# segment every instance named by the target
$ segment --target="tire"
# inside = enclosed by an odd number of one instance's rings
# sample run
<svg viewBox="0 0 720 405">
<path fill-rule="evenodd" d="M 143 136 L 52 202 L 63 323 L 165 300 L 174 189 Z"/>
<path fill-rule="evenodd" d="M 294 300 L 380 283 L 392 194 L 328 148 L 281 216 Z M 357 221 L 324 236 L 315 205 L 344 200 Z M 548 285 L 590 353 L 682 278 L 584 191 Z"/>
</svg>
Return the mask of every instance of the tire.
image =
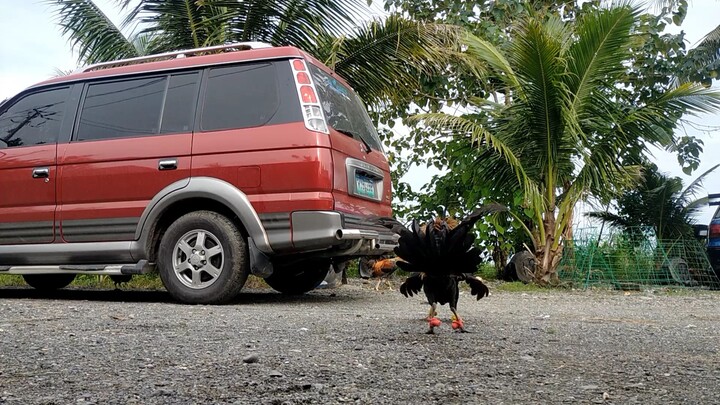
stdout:
<svg viewBox="0 0 720 405">
<path fill-rule="evenodd" d="M 670 274 L 673 280 L 682 285 L 692 285 L 696 283 L 691 274 L 688 263 L 682 258 L 678 257 L 674 257 L 669 260 L 668 266 Z"/>
<path fill-rule="evenodd" d="M 265 279 L 268 285 L 277 291 L 289 295 L 296 295 L 303 294 L 316 288 L 323 280 L 327 274 L 330 268 L 330 261 L 326 259 L 316 259 L 284 265 L 275 264 L 273 274 Z"/>
<path fill-rule="evenodd" d="M 76 274 L 24 274 L 23 276 L 24 280 L 27 284 L 40 291 L 52 291 L 64 288 L 74 281 Z"/>
<path fill-rule="evenodd" d="M 162 237 L 157 259 L 161 279 L 167 291 L 179 302 L 190 304 L 222 304 L 230 302 L 239 294 L 249 275 L 249 259 L 247 242 L 233 222 L 225 216 L 209 211 L 196 211 L 185 215 L 173 222 Z"/>
<path fill-rule="evenodd" d="M 524 283 L 528 284 L 533 282 L 536 263 L 535 256 L 530 252 L 524 250 L 517 253 L 512 257 L 510 261 L 513 265 L 515 272 L 516 279 L 518 279 Z"/>
</svg>

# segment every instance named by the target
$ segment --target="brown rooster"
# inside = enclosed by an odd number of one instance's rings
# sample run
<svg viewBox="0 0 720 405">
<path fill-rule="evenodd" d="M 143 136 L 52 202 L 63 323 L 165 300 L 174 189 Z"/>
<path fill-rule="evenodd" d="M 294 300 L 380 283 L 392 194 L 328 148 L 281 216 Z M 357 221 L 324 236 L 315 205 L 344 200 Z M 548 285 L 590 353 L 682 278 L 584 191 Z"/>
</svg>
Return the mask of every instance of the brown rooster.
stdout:
<svg viewBox="0 0 720 405">
<path fill-rule="evenodd" d="M 434 333 L 434 328 L 440 326 L 441 322 L 437 317 L 437 305 L 449 304 L 453 329 L 460 332 L 465 332 L 464 323 L 457 310 L 459 295 L 459 282 L 463 281 L 470 285 L 470 293 L 479 300 L 489 294 L 489 290 L 482 280 L 472 275 L 482 261 L 482 251 L 473 245 L 475 236 L 471 231 L 478 220 L 484 216 L 492 213 L 507 210 L 501 204 L 490 204 L 477 209 L 460 222 L 450 218 L 437 218 L 422 227 L 414 220 L 410 229 L 393 224 L 400 234 L 399 244 L 394 251 L 403 260 L 396 263 L 400 268 L 413 274 L 400 286 L 400 292 L 408 298 L 423 291 L 431 307 L 427 318 L 429 326 L 428 334 Z"/>
<path fill-rule="evenodd" d="M 362 262 L 360 271 L 362 277 L 367 278 L 377 279 L 377 283 L 375 285 L 375 290 L 379 291 L 380 284 L 384 281 L 390 291 L 394 290 L 393 289 L 389 279 L 392 274 L 397 270 L 397 262 L 403 259 L 396 257 L 390 258 L 384 257 L 378 258 L 370 258 L 363 262 Z"/>
</svg>

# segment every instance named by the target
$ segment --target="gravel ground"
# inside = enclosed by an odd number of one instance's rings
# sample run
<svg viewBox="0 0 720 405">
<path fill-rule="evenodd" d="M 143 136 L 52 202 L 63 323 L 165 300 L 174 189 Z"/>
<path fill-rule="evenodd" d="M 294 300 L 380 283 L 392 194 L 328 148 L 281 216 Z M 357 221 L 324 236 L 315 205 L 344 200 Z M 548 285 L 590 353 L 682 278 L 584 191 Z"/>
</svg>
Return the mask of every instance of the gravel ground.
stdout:
<svg viewBox="0 0 720 405">
<path fill-rule="evenodd" d="M 673 294 L 659 293 L 568 292 L 496 293 L 478 302 L 465 293 L 460 299 L 460 311 L 471 334 L 451 333 L 446 306 L 439 313 L 444 322 L 436 335 L 425 335 L 427 306 L 420 297 L 406 299 L 397 292 L 374 292 L 371 285 L 352 279 L 351 284 L 335 290 L 318 290 L 298 298 L 285 297 L 270 291 L 246 291 L 235 306 L 185 306 L 172 303 L 166 293 L 65 290 L 51 299 L 40 297 L 32 289 L 0 288 L 0 404 L 179 404 L 200 403 L 227 404 L 374 403 L 608 403 L 678 403 L 703 404 L 720 403 L 720 294 L 707 292 Z"/>
</svg>

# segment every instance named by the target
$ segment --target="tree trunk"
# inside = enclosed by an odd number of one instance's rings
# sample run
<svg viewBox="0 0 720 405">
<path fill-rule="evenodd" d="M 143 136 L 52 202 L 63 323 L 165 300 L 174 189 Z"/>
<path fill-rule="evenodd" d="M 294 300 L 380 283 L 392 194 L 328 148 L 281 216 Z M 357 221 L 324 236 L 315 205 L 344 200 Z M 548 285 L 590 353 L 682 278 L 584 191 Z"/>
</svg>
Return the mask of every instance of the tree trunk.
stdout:
<svg viewBox="0 0 720 405">
<path fill-rule="evenodd" d="M 557 248 L 553 248 L 556 223 L 556 219 L 554 210 L 545 212 L 542 225 L 545 231 L 545 244 L 535 242 L 535 250 L 536 262 L 535 281 L 540 285 L 555 285 L 559 283 L 559 279 L 557 273 L 557 269 L 562 256 L 562 252 L 563 248 L 562 244 L 558 244 Z"/>
<path fill-rule="evenodd" d="M 492 253 L 492 257 L 495 267 L 498 279 L 503 279 L 504 269 L 507 264 L 508 254 L 506 250 L 500 247 L 500 243 L 495 243 L 493 249 Z"/>
</svg>

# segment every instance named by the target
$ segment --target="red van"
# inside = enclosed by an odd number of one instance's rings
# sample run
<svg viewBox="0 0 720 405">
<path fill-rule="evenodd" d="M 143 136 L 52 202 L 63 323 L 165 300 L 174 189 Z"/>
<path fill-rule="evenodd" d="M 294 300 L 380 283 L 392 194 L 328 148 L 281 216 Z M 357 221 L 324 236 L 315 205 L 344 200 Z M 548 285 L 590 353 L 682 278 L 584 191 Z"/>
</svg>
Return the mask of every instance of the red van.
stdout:
<svg viewBox="0 0 720 405">
<path fill-rule="evenodd" d="M 389 167 L 376 131 L 361 101 L 343 79 L 307 53 L 292 47 L 274 47 L 260 43 L 239 43 L 102 63 L 37 84 L 0 105 L 0 274 L 22 274 L 29 285 L 41 289 L 65 288 L 77 274 L 104 274 L 119 278 L 156 270 L 173 298 L 186 303 L 225 303 L 237 296 L 249 274 L 259 275 L 278 291 L 297 294 L 311 290 L 322 280 L 331 266 L 357 257 L 387 253 L 396 245 L 396 237 L 369 218 L 391 215 L 391 185 Z"/>
</svg>

